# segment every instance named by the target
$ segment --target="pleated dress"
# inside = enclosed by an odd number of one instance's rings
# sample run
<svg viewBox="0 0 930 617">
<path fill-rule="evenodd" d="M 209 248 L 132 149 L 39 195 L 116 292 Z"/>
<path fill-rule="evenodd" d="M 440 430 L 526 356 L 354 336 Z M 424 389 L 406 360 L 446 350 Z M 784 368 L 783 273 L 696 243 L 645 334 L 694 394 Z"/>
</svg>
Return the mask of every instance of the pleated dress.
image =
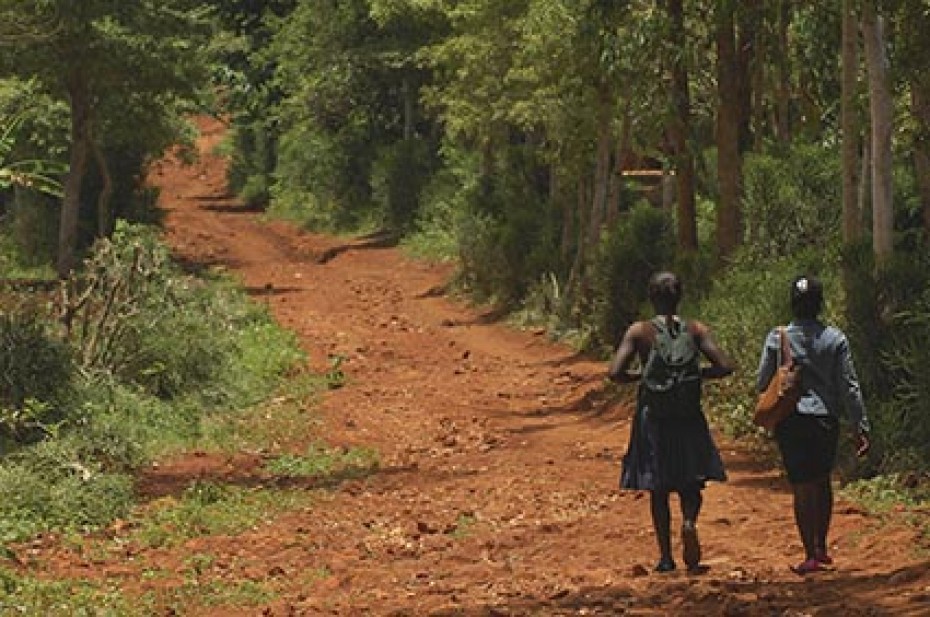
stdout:
<svg viewBox="0 0 930 617">
<path fill-rule="evenodd" d="M 623 460 L 620 481 L 621 489 L 675 492 L 702 489 L 707 481 L 726 481 L 726 475 L 723 463 L 703 412 L 686 418 L 655 418 L 647 405 L 642 402 L 645 397 L 640 394 L 632 426 L 628 448 Z"/>
</svg>

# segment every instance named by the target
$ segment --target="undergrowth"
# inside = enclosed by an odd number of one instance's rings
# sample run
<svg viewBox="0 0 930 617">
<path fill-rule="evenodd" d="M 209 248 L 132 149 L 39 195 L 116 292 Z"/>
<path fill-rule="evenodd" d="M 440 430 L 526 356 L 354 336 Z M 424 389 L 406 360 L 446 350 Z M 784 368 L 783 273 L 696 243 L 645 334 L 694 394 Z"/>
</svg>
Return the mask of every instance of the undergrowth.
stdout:
<svg viewBox="0 0 930 617">
<path fill-rule="evenodd" d="M 275 392 L 283 376 L 303 358 L 294 336 L 275 325 L 265 309 L 254 303 L 229 280 L 194 278 L 183 273 L 172 263 L 153 229 L 121 225 L 111 241 L 99 242 L 83 268 L 64 284 L 57 313 L 64 315 L 64 328 L 45 311 L 9 312 L 19 307 L 11 305 L 0 313 L 0 331 L 9 333 L 0 352 L 0 366 L 34 368 L 5 371 L 0 386 L 0 429 L 4 437 L 0 471 L 0 543 L 20 541 L 43 531 L 89 530 L 125 515 L 133 502 L 132 473 L 157 457 L 209 440 L 217 443 L 219 417 L 240 418 Z"/>
</svg>

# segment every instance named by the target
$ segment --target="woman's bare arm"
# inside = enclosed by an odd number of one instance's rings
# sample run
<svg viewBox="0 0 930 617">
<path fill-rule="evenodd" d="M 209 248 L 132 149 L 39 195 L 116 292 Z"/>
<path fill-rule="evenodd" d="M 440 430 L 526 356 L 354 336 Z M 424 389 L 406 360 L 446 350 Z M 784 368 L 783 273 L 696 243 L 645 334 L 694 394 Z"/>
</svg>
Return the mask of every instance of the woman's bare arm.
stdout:
<svg viewBox="0 0 930 617">
<path fill-rule="evenodd" d="M 721 378 L 730 375 L 734 370 L 734 364 L 727 354 L 719 348 L 710 331 L 709 327 L 700 322 L 692 322 L 695 332 L 695 336 L 700 350 L 710 363 L 710 365 L 702 367 L 702 377 L 708 379 Z"/>
<path fill-rule="evenodd" d="M 626 331 L 610 363 L 608 371 L 608 378 L 618 383 L 628 383 L 636 381 L 641 378 L 641 373 L 637 372 L 631 372 L 629 369 L 638 350 L 638 342 L 641 335 L 640 331 L 641 329 L 638 323 L 634 323 Z"/>
</svg>

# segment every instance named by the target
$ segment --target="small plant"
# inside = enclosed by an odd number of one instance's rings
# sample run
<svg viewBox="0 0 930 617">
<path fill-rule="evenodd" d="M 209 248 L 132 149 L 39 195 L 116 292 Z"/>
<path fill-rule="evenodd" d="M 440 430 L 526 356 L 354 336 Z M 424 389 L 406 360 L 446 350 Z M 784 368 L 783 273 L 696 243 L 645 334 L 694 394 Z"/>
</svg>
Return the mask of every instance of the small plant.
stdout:
<svg viewBox="0 0 930 617">
<path fill-rule="evenodd" d="M 379 462 L 377 453 L 373 450 L 361 448 L 353 448 L 345 450 L 335 449 L 317 445 L 311 445 L 303 455 L 284 454 L 268 462 L 265 467 L 270 472 L 280 476 L 291 477 L 340 476 L 354 477 L 366 474 L 378 468 Z"/>
<path fill-rule="evenodd" d="M 872 512 L 886 512 L 896 507 L 910 506 L 914 504 L 913 498 L 901 483 L 901 478 L 896 474 L 880 475 L 870 479 L 857 480 L 845 486 L 842 491 L 843 496 L 860 504 Z"/>
<path fill-rule="evenodd" d="M 347 358 L 341 355 L 332 355 L 329 359 L 329 368 L 325 375 L 326 382 L 329 389 L 337 389 L 343 387 L 346 382 L 346 376 L 341 367 Z"/>
<path fill-rule="evenodd" d="M 306 497 L 301 493 L 284 491 L 243 489 L 235 486 L 202 481 L 193 484 L 185 490 L 179 499 L 167 498 L 157 504 L 154 509 L 139 516 L 137 523 L 139 541 L 147 546 L 155 547 L 176 545 L 192 538 L 220 534 L 236 534 L 253 527 L 274 514 L 297 506 Z"/>
<path fill-rule="evenodd" d="M 452 537 L 456 539 L 462 539 L 468 536 L 474 529 L 478 522 L 478 520 L 474 513 L 468 512 L 463 512 L 457 517 L 454 528 L 449 534 Z"/>
<path fill-rule="evenodd" d="M 131 602 L 118 593 L 84 581 L 48 581 L 24 576 L 0 567 L 0 615 L 131 615 L 140 613 L 132 609 Z"/>
</svg>

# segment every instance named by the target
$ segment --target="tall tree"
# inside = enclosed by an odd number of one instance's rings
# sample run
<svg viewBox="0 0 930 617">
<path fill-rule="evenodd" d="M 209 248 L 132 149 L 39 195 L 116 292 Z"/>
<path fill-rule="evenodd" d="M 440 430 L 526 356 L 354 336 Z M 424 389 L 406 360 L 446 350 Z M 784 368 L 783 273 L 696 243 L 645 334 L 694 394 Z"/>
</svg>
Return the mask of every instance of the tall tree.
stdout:
<svg viewBox="0 0 930 617">
<path fill-rule="evenodd" d="M 740 138 L 743 118 L 739 84 L 741 80 L 740 62 L 737 55 L 734 13 L 735 3 L 724 0 L 718 3 L 716 21 L 717 77 L 717 106 L 716 141 L 718 153 L 717 174 L 720 198 L 716 218 L 716 237 L 718 254 L 724 257 L 730 255 L 737 246 L 740 238 L 740 195 L 741 165 Z"/>
<path fill-rule="evenodd" d="M 878 11 L 874 0 L 867 0 L 863 5 L 862 26 L 868 71 L 871 128 L 872 158 L 871 172 L 872 178 L 872 214 L 873 250 L 878 264 L 884 263 L 893 253 L 893 225 L 892 126 L 893 105 L 883 17 Z"/>
<path fill-rule="evenodd" d="M 842 76 L 841 87 L 842 182 L 843 241 L 847 243 L 855 242 L 862 234 L 861 216 L 858 196 L 860 137 L 860 123 L 857 110 L 859 63 L 858 43 L 859 24 L 853 0 L 843 0 L 843 9 L 841 65 Z"/>
<path fill-rule="evenodd" d="M 697 233 L 695 179 L 695 162 L 691 144 L 691 106 L 690 83 L 687 60 L 684 51 L 688 38 L 685 22 L 683 0 L 664 0 L 669 24 L 669 40 L 674 42 L 674 46 L 668 45 L 666 53 L 669 75 L 669 97 L 671 105 L 669 127 L 669 133 L 676 175 L 677 211 L 677 238 L 679 246 L 685 253 L 693 253 L 698 249 Z"/>
<path fill-rule="evenodd" d="M 930 13 L 925 5 L 920 3 L 901 3 L 898 18 L 900 24 L 898 45 L 899 51 L 897 65 L 910 89 L 910 110 L 912 114 L 911 143 L 917 188 L 917 194 L 925 238 L 930 239 L 930 68 L 925 60 L 930 52 L 930 42 L 927 38 L 926 34 L 930 28 Z"/>
</svg>

